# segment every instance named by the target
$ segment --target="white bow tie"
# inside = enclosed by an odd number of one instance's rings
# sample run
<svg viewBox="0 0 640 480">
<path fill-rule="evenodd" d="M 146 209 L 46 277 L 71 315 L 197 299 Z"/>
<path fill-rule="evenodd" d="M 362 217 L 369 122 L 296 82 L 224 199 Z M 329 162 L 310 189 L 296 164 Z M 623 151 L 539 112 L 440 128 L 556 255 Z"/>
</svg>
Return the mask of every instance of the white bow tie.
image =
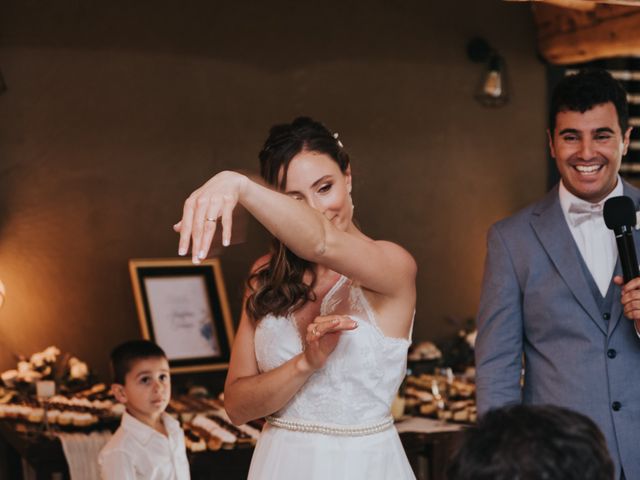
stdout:
<svg viewBox="0 0 640 480">
<path fill-rule="evenodd" d="M 599 203 L 593 204 L 585 202 L 581 202 L 579 203 L 571 203 L 568 210 L 570 223 L 575 227 L 576 227 L 589 220 L 595 218 L 602 218 L 603 214 L 603 203 Z"/>
</svg>

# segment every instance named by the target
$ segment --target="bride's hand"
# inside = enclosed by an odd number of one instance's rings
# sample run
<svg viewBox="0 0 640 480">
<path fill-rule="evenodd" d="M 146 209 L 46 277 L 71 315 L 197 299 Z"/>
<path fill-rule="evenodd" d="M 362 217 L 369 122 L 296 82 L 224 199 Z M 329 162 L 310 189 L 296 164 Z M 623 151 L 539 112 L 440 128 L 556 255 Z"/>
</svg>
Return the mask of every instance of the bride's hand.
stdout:
<svg viewBox="0 0 640 480">
<path fill-rule="evenodd" d="M 222 242 L 225 247 L 230 244 L 232 228 L 232 213 L 239 200 L 240 195 L 248 181 L 247 177 L 238 173 L 224 170 L 216 175 L 190 195 L 184 203 L 182 219 L 172 228 L 180 234 L 179 247 L 179 255 L 186 255 L 190 242 L 192 247 L 192 258 L 194 263 L 198 263 L 206 257 L 211 246 L 218 222 L 222 224 Z"/>
<path fill-rule="evenodd" d="M 334 350 L 340 337 L 341 332 L 345 330 L 352 330 L 357 328 L 358 324 L 348 316 L 340 315 L 330 315 L 328 316 L 318 316 L 311 322 L 307 328 L 306 341 L 304 352 L 304 356 L 307 363 L 312 370 L 316 370 L 324 366 L 329 356 Z"/>
</svg>

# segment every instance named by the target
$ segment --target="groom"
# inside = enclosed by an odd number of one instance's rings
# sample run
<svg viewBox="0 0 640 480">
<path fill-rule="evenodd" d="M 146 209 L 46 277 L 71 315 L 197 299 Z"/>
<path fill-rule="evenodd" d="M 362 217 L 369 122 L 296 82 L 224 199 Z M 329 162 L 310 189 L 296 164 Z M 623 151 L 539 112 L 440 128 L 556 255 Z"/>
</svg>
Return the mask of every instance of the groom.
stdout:
<svg viewBox="0 0 640 480">
<path fill-rule="evenodd" d="M 548 141 L 552 156 L 555 160 L 562 180 L 544 198 L 512 216 L 493 225 L 488 234 L 488 247 L 478 320 L 478 335 L 476 345 L 477 399 L 480 415 L 492 408 L 514 403 L 558 405 L 578 411 L 592 418 L 603 432 L 616 468 L 616 478 L 640 479 L 640 337 L 640 279 L 633 280 L 623 287 L 614 234 L 605 227 L 601 207 L 609 197 L 627 195 L 639 206 L 640 191 L 622 180 L 617 173 L 629 145 L 630 133 L 626 93 L 617 81 L 603 70 L 588 70 L 564 78 L 554 91 L 549 117 Z M 636 233 L 636 249 L 640 250 L 640 243 Z M 524 368 L 523 386 L 520 373 Z"/>
</svg>

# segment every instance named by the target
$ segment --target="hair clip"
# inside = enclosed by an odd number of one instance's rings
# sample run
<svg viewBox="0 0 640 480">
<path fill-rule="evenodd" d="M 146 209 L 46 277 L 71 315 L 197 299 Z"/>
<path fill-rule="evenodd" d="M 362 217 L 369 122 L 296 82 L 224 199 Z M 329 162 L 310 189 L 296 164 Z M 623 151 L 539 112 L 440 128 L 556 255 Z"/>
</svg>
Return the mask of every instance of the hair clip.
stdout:
<svg viewBox="0 0 640 480">
<path fill-rule="evenodd" d="M 340 148 L 344 148 L 343 144 L 342 143 L 339 139 L 339 135 L 336 131 L 334 134 L 333 132 L 333 137 L 336 141 L 338 145 Z"/>
</svg>

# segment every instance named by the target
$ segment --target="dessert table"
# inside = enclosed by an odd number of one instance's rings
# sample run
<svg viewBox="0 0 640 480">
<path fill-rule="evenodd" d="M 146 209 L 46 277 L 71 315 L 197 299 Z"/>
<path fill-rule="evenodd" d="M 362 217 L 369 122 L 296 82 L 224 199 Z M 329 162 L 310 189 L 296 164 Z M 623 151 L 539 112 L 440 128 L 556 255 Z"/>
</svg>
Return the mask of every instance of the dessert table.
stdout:
<svg viewBox="0 0 640 480">
<path fill-rule="evenodd" d="M 34 435 L 14 422 L 0 420 L 0 478 L 10 480 L 22 480 L 22 459 L 26 462 L 35 473 L 36 480 L 69 479 L 69 471 L 60 440 L 56 437 L 48 438 L 42 435 Z M 463 426 L 421 417 L 408 417 L 396 424 L 404 447 L 418 480 L 444 480 L 448 460 L 460 441 Z M 249 444 L 225 450 L 189 453 L 192 480 L 201 480 L 213 478 L 238 479 L 246 479 L 253 449 Z"/>
</svg>

